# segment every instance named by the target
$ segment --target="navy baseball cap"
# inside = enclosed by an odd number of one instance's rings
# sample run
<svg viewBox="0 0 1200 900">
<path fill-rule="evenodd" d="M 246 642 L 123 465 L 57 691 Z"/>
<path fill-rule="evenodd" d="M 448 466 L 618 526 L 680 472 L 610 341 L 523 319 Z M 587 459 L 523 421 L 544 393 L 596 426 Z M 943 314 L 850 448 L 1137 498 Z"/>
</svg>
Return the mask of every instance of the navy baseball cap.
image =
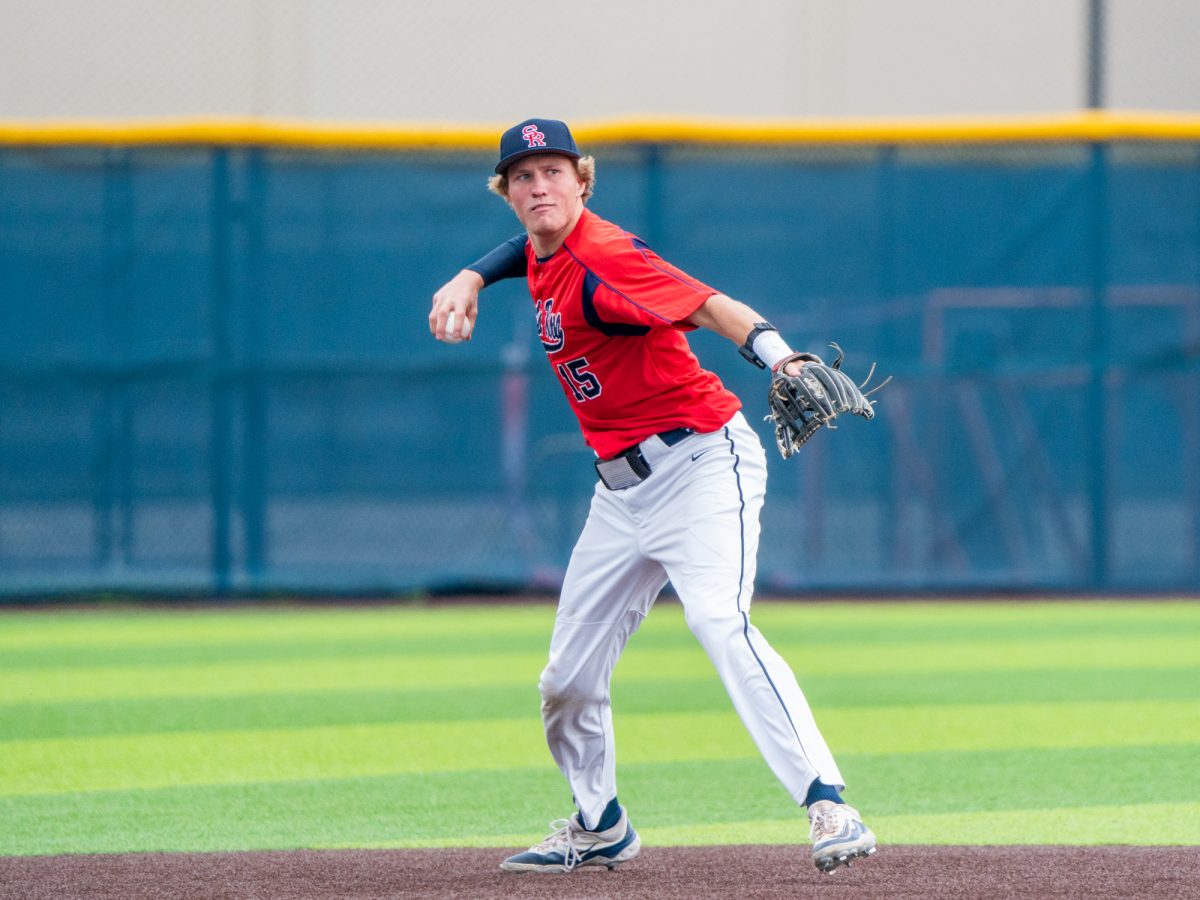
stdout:
<svg viewBox="0 0 1200 900">
<path fill-rule="evenodd" d="M 495 168 L 496 174 L 503 174 L 512 163 L 521 158 L 538 153 L 555 153 L 579 160 L 581 154 L 567 125 L 558 119 L 526 119 L 504 132 L 500 141 L 500 159 Z"/>
</svg>

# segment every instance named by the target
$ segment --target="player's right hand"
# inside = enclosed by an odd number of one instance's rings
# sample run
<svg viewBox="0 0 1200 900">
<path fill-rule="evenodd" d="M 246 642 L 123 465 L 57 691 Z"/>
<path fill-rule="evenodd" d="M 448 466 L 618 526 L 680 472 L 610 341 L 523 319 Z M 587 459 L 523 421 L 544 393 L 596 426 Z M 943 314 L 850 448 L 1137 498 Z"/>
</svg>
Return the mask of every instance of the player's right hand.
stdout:
<svg viewBox="0 0 1200 900">
<path fill-rule="evenodd" d="M 430 332 L 438 340 L 452 344 L 471 339 L 477 314 L 478 293 L 483 286 L 483 278 L 473 270 L 465 269 L 435 292 L 429 319 Z"/>
</svg>

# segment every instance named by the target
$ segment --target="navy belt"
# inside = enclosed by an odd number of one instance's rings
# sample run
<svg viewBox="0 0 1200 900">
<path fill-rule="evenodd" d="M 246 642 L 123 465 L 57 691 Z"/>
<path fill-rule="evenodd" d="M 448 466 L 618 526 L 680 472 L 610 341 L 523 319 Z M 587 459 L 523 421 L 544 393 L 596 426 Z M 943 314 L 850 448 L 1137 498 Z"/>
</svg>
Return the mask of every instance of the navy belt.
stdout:
<svg viewBox="0 0 1200 900">
<path fill-rule="evenodd" d="M 674 446 L 689 436 L 695 433 L 693 429 L 685 427 L 681 427 L 659 433 L 656 435 L 666 446 Z"/>
</svg>

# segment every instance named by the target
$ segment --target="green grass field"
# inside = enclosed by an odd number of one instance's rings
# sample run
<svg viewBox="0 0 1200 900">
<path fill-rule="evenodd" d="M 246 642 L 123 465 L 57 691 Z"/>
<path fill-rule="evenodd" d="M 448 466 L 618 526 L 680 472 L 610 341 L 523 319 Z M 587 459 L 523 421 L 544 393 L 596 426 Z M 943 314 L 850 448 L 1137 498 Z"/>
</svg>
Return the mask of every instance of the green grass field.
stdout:
<svg viewBox="0 0 1200 900">
<path fill-rule="evenodd" d="M 545 823 L 570 811 L 570 796 L 542 741 L 536 687 L 553 618 L 552 606 L 255 609 L 3 612 L 0 624 L 0 855 L 350 847 L 521 846 L 546 834 Z M 1200 844 L 1200 603 L 757 604 L 755 623 L 793 666 L 850 784 L 846 797 L 863 812 L 883 843 Z M 647 845 L 804 842 L 806 822 L 756 752 L 675 602 L 664 599 L 633 640 L 617 668 L 613 691 L 621 795 Z"/>
</svg>

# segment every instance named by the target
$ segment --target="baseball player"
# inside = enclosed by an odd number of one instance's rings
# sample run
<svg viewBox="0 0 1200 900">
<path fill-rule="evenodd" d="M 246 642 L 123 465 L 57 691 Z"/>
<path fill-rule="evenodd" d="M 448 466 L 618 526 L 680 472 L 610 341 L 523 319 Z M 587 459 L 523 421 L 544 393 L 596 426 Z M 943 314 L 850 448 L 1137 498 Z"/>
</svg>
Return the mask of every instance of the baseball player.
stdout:
<svg viewBox="0 0 1200 900">
<path fill-rule="evenodd" d="M 545 734 L 553 757 L 570 785 L 577 810 L 540 843 L 501 862 L 502 870 L 566 872 L 588 864 L 614 867 L 639 855 L 640 840 L 617 796 L 609 679 L 620 654 L 669 580 L 679 596 L 688 626 L 710 657 L 737 711 L 769 766 L 795 800 L 809 810 L 812 861 L 824 873 L 874 852 L 877 841 L 856 810 L 843 802 L 844 781 L 791 670 L 749 620 L 767 470 L 762 445 L 740 411 L 740 401 L 691 353 L 684 333 L 702 326 L 730 338 L 750 362 L 793 378 L 809 371 L 835 371 L 810 354 L 795 354 L 761 315 L 666 262 L 637 237 L 592 213 L 586 205 L 595 185 L 595 160 L 581 154 L 566 123 L 536 117 L 505 130 L 490 188 L 510 205 L 525 231 L 465 269 L 435 293 L 429 319 L 431 334 L 451 344 L 469 338 L 475 325 L 479 289 L 502 278 L 521 276 L 528 281 L 542 347 L 595 457 L 598 479 L 587 520 L 565 573 L 546 667 L 539 678 Z M 860 393 L 837 408 L 865 414 L 871 409 Z M 827 384 L 829 395 L 850 390 Z"/>
</svg>

